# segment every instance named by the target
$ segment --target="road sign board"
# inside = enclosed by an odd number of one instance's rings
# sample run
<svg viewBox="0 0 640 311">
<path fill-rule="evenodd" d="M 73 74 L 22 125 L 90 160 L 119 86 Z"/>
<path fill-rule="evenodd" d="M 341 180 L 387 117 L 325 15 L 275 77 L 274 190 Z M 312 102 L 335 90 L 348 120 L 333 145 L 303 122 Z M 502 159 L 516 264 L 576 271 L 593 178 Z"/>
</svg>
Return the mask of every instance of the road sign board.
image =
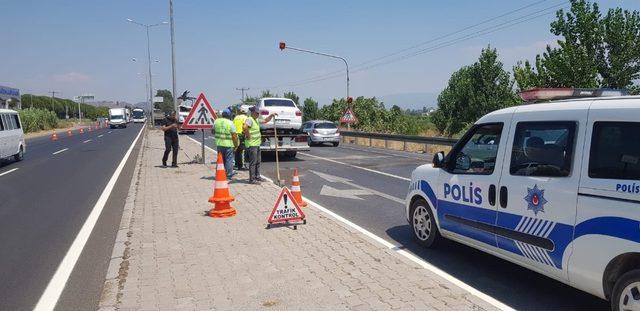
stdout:
<svg viewBox="0 0 640 311">
<path fill-rule="evenodd" d="M 279 194 L 278 198 L 270 215 L 267 221 L 269 224 L 282 223 L 286 223 L 294 221 L 301 221 L 305 219 L 305 216 L 298 204 L 294 198 L 287 187 L 283 187 Z"/>
<path fill-rule="evenodd" d="M 201 92 L 196 101 L 193 105 L 190 112 L 183 122 L 182 129 L 209 129 L 213 128 L 214 122 L 217 117 L 215 112 L 202 92 Z"/>
<path fill-rule="evenodd" d="M 341 124 L 342 123 L 353 124 L 357 123 L 357 119 L 355 115 L 350 107 L 348 107 L 345 111 L 343 115 L 340 119 Z"/>
</svg>

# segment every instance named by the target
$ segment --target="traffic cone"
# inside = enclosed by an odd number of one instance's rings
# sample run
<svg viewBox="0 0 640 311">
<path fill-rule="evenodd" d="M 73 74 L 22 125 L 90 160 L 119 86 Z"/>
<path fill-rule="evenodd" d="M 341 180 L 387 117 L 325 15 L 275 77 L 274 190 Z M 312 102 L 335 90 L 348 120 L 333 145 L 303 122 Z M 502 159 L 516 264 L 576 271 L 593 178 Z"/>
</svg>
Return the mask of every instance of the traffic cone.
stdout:
<svg viewBox="0 0 640 311">
<path fill-rule="evenodd" d="M 72 136 L 72 132 L 69 128 L 69 130 L 67 130 L 67 136 L 70 136 L 68 137 Z"/>
<path fill-rule="evenodd" d="M 90 125 L 88 128 L 88 132 L 91 132 L 92 131 L 92 127 Z"/>
<path fill-rule="evenodd" d="M 234 201 L 234 197 L 230 194 L 223 162 L 222 155 L 223 154 L 219 153 L 218 154 L 215 183 L 214 186 L 214 194 L 209 198 L 208 202 L 215 204 L 214 208 L 209 211 L 209 216 L 216 218 L 222 218 L 231 217 L 236 215 L 236 210 L 230 204 L 230 202 Z"/>
<path fill-rule="evenodd" d="M 306 207 L 307 203 L 303 201 L 302 196 L 300 185 L 299 177 L 297 168 L 294 168 L 294 170 L 292 180 L 291 193 L 296 201 L 300 207 Z"/>
<path fill-rule="evenodd" d="M 80 134 L 83 134 L 84 132 L 83 128 L 80 128 L 79 131 Z"/>
<path fill-rule="evenodd" d="M 51 137 L 52 142 L 53 141 L 57 141 L 58 140 L 58 136 L 56 132 L 54 132 Z"/>
</svg>

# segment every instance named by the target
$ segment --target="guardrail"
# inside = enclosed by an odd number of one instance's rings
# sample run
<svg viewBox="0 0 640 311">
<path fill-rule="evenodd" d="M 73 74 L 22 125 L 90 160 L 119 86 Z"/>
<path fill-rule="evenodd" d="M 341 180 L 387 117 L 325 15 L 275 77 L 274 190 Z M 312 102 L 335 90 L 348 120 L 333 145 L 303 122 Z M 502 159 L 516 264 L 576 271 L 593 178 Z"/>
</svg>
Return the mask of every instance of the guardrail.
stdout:
<svg viewBox="0 0 640 311">
<path fill-rule="evenodd" d="M 406 151 L 408 150 L 408 144 L 414 146 L 410 146 L 409 151 L 421 151 L 425 153 L 433 153 L 433 146 L 447 146 L 443 149 L 448 149 L 454 145 L 457 141 L 457 139 L 438 137 L 430 137 L 411 135 L 388 134 L 354 131 L 345 131 L 340 131 L 342 142 L 363 145 L 360 141 L 364 140 L 364 144 L 373 147 L 382 147 L 386 149 L 394 149 Z M 393 148 L 389 142 L 402 142 L 402 148 Z M 382 140 L 384 145 L 377 143 Z"/>
</svg>

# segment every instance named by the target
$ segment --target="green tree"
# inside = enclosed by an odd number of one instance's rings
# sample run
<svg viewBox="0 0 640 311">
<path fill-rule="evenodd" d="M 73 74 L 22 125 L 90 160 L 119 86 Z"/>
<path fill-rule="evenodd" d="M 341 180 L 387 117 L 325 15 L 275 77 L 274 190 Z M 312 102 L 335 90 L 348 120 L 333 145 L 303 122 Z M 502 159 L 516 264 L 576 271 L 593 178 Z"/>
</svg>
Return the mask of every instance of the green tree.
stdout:
<svg viewBox="0 0 640 311">
<path fill-rule="evenodd" d="M 578 87 L 593 88 L 600 87 L 637 89 L 632 82 L 640 77 L 640 14 L 636 11 L 632 12 L 618 8 L 612 9 L 603 17 L 597 4 L 584 0 L 571 0 L 571 10 L 565 13 L 562 9 L 557 12 L 555 21 L 551 22 L 550 29 L 553 34 L 562 37 L 557 41 L 558 47 L 554 48 L 547 46 L 545 52 L 541 55 L 537 55 L 534 65 L 527 61 L 518 63 L 514 68 L 514 76 L 520 90 L 535 87 Z"/>
<path fill-rule="evenodd" d="M 304 121 L 314 120 L 320 118 L 319 110 L 317 101 L 316 101 L 311 98 L 306 98 L 303 105 L 302 109 Z"/>
<path fill-rule="evenodd" d="M 296 104 L 297 105 L 301 104 L 299 100 L 299 96 L 294 92 L 285 92 L 283 95 L 284 98 L 287 98 L 293 100 Z"/>
<path fill-rule="evenodd" d="M 159 109 L 165 113 L 165 114 L 170 112 L 174 110 L 173 101 L 173 97 L 171 91 L 164 89 L 159 89 L 156 94 L 155 96 L 164 98 L 162 103 L 154 103 L 154 108 Z"/>
<path fill-rule="evenodd" d="M 478 61 L 471 65 L 463 67 L 452 74 L 447 86 L 438 97 L 438 104 L 439 108 L 434 114 L 432 119 L 438 129 L 450 136 L 459 132 L 474 122 L 480 117 L 489 112 L 516 104 L 519 100 L 513 90 L 514 83 L 508 72 L 504 70 L 503 65 L 498 59 L 498 52 L 490 47 L 481 51 Z"/>
<path fill-rule="evenodd" d="M 260 96 L 260 98 L 275 97 L 277 97 L 277 94 L 274 94 L 269 91 L 271 90 L 263 90 Z"/>
</svg>

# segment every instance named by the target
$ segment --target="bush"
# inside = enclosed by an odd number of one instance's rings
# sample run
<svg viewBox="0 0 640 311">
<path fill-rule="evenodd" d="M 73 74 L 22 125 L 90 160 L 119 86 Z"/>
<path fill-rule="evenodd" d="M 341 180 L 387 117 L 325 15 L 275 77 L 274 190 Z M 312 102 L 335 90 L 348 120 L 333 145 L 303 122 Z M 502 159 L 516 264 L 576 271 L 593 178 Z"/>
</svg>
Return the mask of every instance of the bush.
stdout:
<svg viewBox="0 0 640 311">
<path fill-rule="evenodd" d="M 51 111 L 40 109 L 30 108 L 28 109 L 24 109 L 19 111 L 20 118 L 22 123 L 23 131 L 26 133 L 30 132 L 34 132 L 56 128 L 58 124 L 58 119 L 55 113 Z"/>
</svg>

